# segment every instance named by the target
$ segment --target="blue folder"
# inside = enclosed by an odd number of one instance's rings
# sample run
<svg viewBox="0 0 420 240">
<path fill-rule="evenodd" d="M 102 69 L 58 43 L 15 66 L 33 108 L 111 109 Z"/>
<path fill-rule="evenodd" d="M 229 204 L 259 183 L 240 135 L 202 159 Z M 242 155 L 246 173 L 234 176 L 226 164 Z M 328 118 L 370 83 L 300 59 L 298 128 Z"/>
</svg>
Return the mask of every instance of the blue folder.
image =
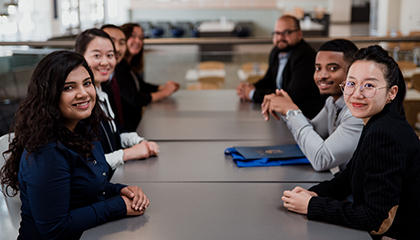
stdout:
<svg viewBox="0 0 420 240">
<path fill-rule="evenodd" d="M 306 157 L 301 158 L 283 159 L 264 158 L 249 160 L 250 159 L 246 159 L 234 148 L 228 148 L 224 151 L 226 155 L 230 155 L 232 156 L 232 160 L 236 163 L 238 167 L 257 167 L 278 166 L 291 165 L 308 164 L 310 163 Z"/>
</svg>

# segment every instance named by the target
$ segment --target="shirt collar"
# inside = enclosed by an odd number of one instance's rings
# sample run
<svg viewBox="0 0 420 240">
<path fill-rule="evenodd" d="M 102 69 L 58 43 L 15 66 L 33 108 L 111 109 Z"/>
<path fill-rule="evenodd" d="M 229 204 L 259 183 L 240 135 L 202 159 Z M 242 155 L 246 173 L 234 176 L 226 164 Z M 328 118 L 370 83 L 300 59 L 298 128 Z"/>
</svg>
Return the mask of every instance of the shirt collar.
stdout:
<svg viewBox="0 0 420 240">
<path fill-rule="evenodd" d="M 341 97 L 335 101 L 334 100 L 334 105 L 336 108 L 337 109 L 343 109 L 346 105 L 344 99 L 344 95 L 341 95 Z"/>
<path fill-rule="evenodd" d="M 95 86 L 97 94 L 98 97 L 101 102 L 104 102 L 105 100 L 105 95 L 107 95 L 104 91 L 103 93 L 101 86 L 97 87 Z"/>
<path fill-rule="evenodd" d="M 290 56 L 292 52 L 293 51 L 289 51 L 287 52 L 279 52 L 278 57 L 280 60 L 284 59 L 288 59 Z"/>
</svg>

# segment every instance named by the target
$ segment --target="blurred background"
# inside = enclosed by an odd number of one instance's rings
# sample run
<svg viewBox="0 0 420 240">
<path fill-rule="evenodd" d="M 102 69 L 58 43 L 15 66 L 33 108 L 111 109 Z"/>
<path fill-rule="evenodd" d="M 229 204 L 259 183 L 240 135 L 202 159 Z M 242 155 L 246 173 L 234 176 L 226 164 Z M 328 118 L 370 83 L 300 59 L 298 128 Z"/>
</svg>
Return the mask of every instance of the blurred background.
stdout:
<svg viewBox="0 0 420 240">
<path fill-rule="evenodd" d="M 420 45 L 420 0 L 291 0 L 287 1 L 271 0 L 27 0 L 0 0 L 0 134 L 7 132 L 19 102 L 25 95 L 27 84 L 34 68 L 38 62 L 45 54 L 58 49 L 73 49 L 75 36 L 83 30 L 108 24 L 121 25 L 128 22 L 135 22 L 141 25 L 145 34 L 145 68 L 144 77 L 147 82 L 162 84 L 171 79 L 180 83 L 182 89 L 196 89 L 194 85 L 202 79 L 210 77 L 218 81 L 216 88 L 233 89 L 242 81 L 254 82 L 264 74 L 267 68 L 268 55 L 272 47 L 271 33 L 275 22 L 281 15 L 291 14 L 300 19 L 305 39 L 316 49 L 324 42 L 332 38 L 346 38 L 353 41 L 360 47 L 376 44 L 383 45 L 400 64 L 408 87 L 412 90 L 407 97 L 408 119 L 414 128 L 418 122 L 417 114 L 420 110 L 420 93 L 416 90 L 420 85 Z M 207 68 L 202 64 L 209 61 L 219 63 Z"/>
</svg>

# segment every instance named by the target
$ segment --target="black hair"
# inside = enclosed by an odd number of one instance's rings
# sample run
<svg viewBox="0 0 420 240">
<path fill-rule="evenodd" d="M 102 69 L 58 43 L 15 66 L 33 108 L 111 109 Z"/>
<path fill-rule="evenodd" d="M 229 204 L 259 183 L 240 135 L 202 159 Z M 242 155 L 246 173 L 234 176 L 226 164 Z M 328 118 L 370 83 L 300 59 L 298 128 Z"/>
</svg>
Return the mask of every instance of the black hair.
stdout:
<svg viewBox="0 0 420 240">
<path fill-rule="evenodd" d="M 344 60 L 349 63 L 353 62 L 356 53 L 357 53 L 358 49 L 356 45 L 352 42 L 348 40 L 344 39 L 333 39 L 335 40 L 328 41 L 323 43 L 320 47 L 318 51 L 325 51 L 342 52 L 344 55 Z"/>
<path fill-rule="evenodd" d="M 95 28 L 91 28 L 86 30 L 79 34 L 77 38 L 76 37 L 75 47 L 75 51 L 80 54 L 84 55 L 85 52 L 87 47 L 92 40 L 97 37 L 101 37 L 104 38 L 109 39 L 113 47 L 115 53 L 115 50 L 116 52 L 115 46 L 112 40 L 112 39 L 107 33 L 100 29 Z"/>
<path fill-rule="evenodd" d="M 122 28 L 113 24 L 104 24 L 106 25 L 102 25 L 100 29 L 100 30 L 104 30 L 106 28 L 111 28 L 118 29 L 122 31 L 123 31 Z"/>
<path fill-rule="evenodd" d="M 406 91 L 406 87 L 404 79 L 401 71 L 398 65 L 395 60 L 391 57 L 387 51 L 378 45 L 375 45 L 360 49 L 355 56 L 354 62 L 359 61 L 372 61 L 377 63 L 383 66 L 382 70 L 386 81 L 388 90 L 393 86 L 398 86 L 398 91 L 396 96 L 393 101 L 397 101 L 399 114 L 405 115 L 403 103 L 405 97 Z"/>
<path fill-rule="evenodd" d="M 137 73 L 142 73 L 144 70 L 144 43 L 139 53 L 133 56 L 132 57 L 131 62 L 129 63 L 131 70 Z M 123 31 L 126 37 L 127 41 L 131 36 L 132 32 L 133 32 L 135 27 L 136 27 L 140 28 L 143 32 L 143 28 L 137 23 L 127 23 L 120 26 Z M 127 48 L 124 58 L 127 60 L 131 53 Z"/>
<path fill-rule="evenodd" d="M 69 148 L 86 158 L 90 155 L 93 148 L 93 141 L 97 140 L 99 119 L 102 112 L 96 100 L 91 115 L 87 118 L 82 120 L 83 124 L 78 124 L 73 132 L 64 125 L 64 121 L 59 109 L 59 102 L 67 78 L 70 72 L 81 66 L 86 69 L 93 82 L 94 76 L 83 56 L 75 52 L 62 50 L 53 52 L 47 55 L 39 62 L 34 71 L 30 80 L 27 90 L 27 95 L 22 101 L 15 115 L 10 131 L 15 133 L 15 136 L 10 144 L 8 149 L 4 154 L 11 154 L 5 163 L 0 172 L 2 188 L 9 197 L 15 195 L 19 189 L 18 174 L 22 153 L 26 149 L 29 155 L 48 143 L 58 141 Z M 13 190 L 11 194 L 7 191 L 10 187 Z"/>
</svg>

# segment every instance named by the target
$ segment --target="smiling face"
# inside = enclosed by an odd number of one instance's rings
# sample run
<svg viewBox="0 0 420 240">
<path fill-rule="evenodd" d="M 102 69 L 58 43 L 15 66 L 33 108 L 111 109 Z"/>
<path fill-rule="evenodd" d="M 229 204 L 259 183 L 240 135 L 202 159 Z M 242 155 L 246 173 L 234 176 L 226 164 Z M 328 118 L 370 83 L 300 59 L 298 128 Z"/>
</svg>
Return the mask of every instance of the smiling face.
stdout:
<svg viewBox="0 0 420 240">
<path fill-rule="evenodd" d="M 127 40 L 127 48 L 131 56 L 137 55 L 142 49 L 143 47 L 143 37 L 144 39 L 143 31 L 140 27 L 136 26 L 134 26 L 131 35 Z"/>
<path fill-rule="evenodd" d="M 357 85 L 353 94 L 348 95 L 344 94 L 346 104 L 354 117 L 362 119 L 365 125 L 371 117 L 382 111 L 385 105 L 395 98 L 399 88 L 395 85 L 390 88 L 381 88 L 387 86 L 387 82 L 384 77 L 383 66 L 373 61 L 360 61 L 360 60 L 353 63 L 348 72 L 347 82 L 353 82 Z M 370 98 L 365 97 L 360 90 L 360 86 L 379 88 L 374 96 Z"/>
<path fill-rule="evenodd" d="M 117 28 L 109 27 L 105 28 L 102 30 L 107 33 L 110 36 L 114 43 L 114 45 L 116 49 L 115 57 L 117 62 L 117 64 L 121 61 L 126 51 L 127 47 L 127 43 L 125 35 L 123 31 Z"/>
<path fill-rule="evenodd" d="M 109 39 L 100 37 L 95 37 L 88 45 L 84 54 L 83 54 L 91 69 L 94 75 L 95 81 L 95 85 L 98 86 L 103 82 L 108 81 L 111 74 L 114 70 L 116 64 L 116 60 L 114 56 L 114 49 L 112 43 Z"/>
<path fill-rule="evenodd" d="M 77 67 L 77 68 L 70 72 L 65 81 L 64 88 L 61 94 L 59 104 L 59 109 L 61 116 L 64 120 L 64 124 L 69 130 L 73 131 L 78 121 L 88 118 L 91 114 L 92 110 L 95 106 L 96 92 L 90 76 L 87 70 L 82 66 Z"/>
<path fill-rule="evenodd" d="M 280 34 L 274 34 L 272 39 L 273 43 L 276 47 L 282 51 L 287 51 L 301 41 L 302 37 L 302 32 L 303 31 L 299 30 L 298 31 L 294 31 L 289 34 L 286 36 L 284 36 Z M 293 19 L 289 18 L 280 18 L 276 23 L 274 28 L 274 32 L 283 32 L 289 30 L 296 30 L 297 28 Z"/>
<path fill-rule="evenodd" d="M 333 96 L 336 101 L 342 94 L 339 84 L 346 80 L 347 70 L 350 64 L 344 60 L 344 56 L 343 52 L 327 51 L 319 51 L 317 54 L 315 64 L 314 80 L 320 91 L 321 95 Z"/>
</svg>

